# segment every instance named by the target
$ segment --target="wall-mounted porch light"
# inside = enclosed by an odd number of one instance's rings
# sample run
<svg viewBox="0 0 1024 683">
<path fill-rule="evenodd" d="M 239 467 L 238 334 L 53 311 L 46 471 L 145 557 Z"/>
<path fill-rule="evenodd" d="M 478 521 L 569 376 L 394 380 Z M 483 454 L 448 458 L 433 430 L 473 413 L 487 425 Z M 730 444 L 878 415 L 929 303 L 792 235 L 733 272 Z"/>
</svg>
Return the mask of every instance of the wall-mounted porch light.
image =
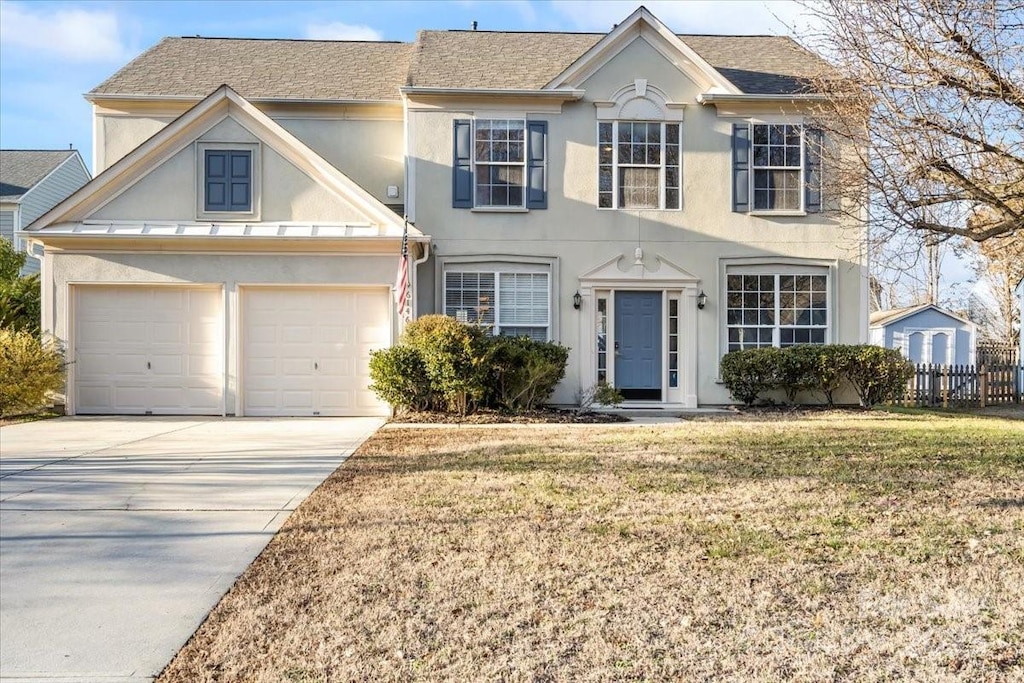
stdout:
<svg viewBox="0 0 1024 683">
<path fill-rule="evenodd" d="M 579 291 L 577 290 L 572 299 L 574 309 L 579 310 L 581 306 L 582 297 Z"/>
<path fill-rule="evenodd" d="M 697 298 L 697 305 L 698 309 L 702 310 L 705 308 L 707 301 L 707 296 L 703 290 L 701 290 Z"/>
</svg>

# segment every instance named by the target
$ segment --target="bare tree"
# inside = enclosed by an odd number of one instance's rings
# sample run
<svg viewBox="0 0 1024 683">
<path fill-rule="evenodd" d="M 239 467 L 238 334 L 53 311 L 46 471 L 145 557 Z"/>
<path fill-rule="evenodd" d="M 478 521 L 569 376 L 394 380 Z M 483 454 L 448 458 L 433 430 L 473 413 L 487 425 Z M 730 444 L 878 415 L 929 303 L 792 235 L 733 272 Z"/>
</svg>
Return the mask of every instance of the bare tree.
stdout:
<svg viewBox="0 0 1024 683">
<path fill-rule="evenodd" d="M 861 207 L 870 206 L 874 237 L 885 239 L 908 229 L 944 240 L 956 236 L 979 242 L 1016 233 L 1024 228 L 1024 3 L 1019 0 L 815 0 L 805 3 L 818 28 L 805 41 L 830 60 L 837 71 L 817 75 L 812 86 L 827 99 L 816 118 L 838 144 L 826 156 L 825 183 L 853 200 L 835 208 L 858 220 L 865 220 Z"/>
<path fill-rule="evenodd" d="M 977 257 L 975 262 L 978 284 L 975 289 L 973 317 L 981 324 L 984 336 L 993 340 L 1017 342 L 1021 331 L 1018 305 L 1015 294 L 1015 286 L 1024 276 L 1024 235 L 994 238 L 977 245 Z"/>
</svg>

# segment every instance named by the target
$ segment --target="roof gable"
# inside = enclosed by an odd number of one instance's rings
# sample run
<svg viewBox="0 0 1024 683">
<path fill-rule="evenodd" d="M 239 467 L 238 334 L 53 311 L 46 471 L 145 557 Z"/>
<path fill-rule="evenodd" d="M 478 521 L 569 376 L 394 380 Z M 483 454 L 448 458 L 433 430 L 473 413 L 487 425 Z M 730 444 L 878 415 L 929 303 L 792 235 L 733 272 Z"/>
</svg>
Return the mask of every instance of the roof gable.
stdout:
<svg viewBox="0 0 1024 683">
<path fill-rule="evenodd" d="M 16 202 L 36 185 L 69 158 L 78 154 L 77 150 L 0 150 L 0 201 L 9 202 Z"/>
<path fill-rule="evenodd" d="M 720 73 L 642 5 L 624 21 L 601 39 L 543 87 L 547 89 L 578 87 L 602 66 L 634 41 L 640 39 L 647 41 L 678 69 L 689 76 L 708 92 L 740 94 L 740 90 Z"/>
<path fill-rule="evenodd" d="M 930 310 L 964 324 L 973 326 L 974 323 L 960 316 L 943 309 L 934 304 L 921 304 L 921 305 L 875 312 L 870 315 L 869 323 L 871 327 L 885 327 L 914 316 L 926 311 Z"/>
<path fill-rule="evenodd" d="M 379 227 L 382 235 L 400 235 L 403 227 L 401 219 L 369 193 L 262 112 L 227 86 L 221 86 L 199 103 L 34 222 L 27 230 L 42 234 L 55 224 L 87 220 L 95 212 L 131 187 L 142 178 L 229 116 L 312 179 L 341 199 L 349 203 L 365 216 L 368 223 Z"/>
</svg>

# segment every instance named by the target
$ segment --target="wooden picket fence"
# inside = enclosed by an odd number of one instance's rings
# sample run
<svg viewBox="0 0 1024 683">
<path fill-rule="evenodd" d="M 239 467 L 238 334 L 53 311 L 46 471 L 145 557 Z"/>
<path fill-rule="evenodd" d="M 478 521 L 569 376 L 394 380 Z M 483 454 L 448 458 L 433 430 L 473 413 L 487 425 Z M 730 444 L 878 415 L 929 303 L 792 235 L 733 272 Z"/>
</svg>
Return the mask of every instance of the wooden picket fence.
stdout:
<svg viewBox="0 0 1024 683">
<path fill-rule="evenodd" d="M 992 405 L 1019 404 L 1023 402 L 1022 389 L 1024 382 L 1024 366 L 1014 365 L 941 365 L 921 364 L 916 366 L 914 374 L 908 382 L 907 389 L 903 398 L 896 402 L 903 405 L 923 407 L 984 407 Z"/>
</svg>

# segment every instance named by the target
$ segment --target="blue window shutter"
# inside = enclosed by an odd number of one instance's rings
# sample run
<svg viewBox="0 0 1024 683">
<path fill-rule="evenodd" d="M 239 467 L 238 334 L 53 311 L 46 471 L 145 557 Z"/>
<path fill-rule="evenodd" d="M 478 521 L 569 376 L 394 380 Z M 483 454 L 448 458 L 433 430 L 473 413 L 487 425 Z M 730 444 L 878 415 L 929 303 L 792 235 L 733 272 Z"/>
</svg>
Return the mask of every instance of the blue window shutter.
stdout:
<svg viewBox="0 0 1024 683">
<path fill-rule="evenodd" d="M 732 141 L 733 153 L 733 212 L 748 212 L 750 208 L 750 128 L 748 124 L 734 124 Z"/>
<path fill-rule="evenodd" d="M 233 151 L 228 153 L 230 158 L 230 191 L 228 211 L 251 211 L 251 151 Z"/>
<path fill-rule="evenodd" d="M 805 133 L 805 208 L 806 212 L 820 212 L 822 197 L 822 169 L 821 164 L 823 137 L 822 130 L 813 128 L 806 128 Z"/>
<path fill-rule="evenodd" d="M 214 151 L 206 151 L 204 163 L 205 183 L 205 196 L 204 211 L 226 211 L 228 204 L 228 161 L 226 152 Z"/>
<path fill-rule="evenodd" d="M 547 121 L 527 121 L 528 147 L 527 172 L 527 194 L 526 209 L 547 209 L 546 171 L 547 157 Z"/>
<path fill-rule="evenodd" d="M 472 208 L 473 204 L 472 149 L 472 121 L 464 119 L 454 120 L 453 141 L 453 159 L 452 204 L 453 208 Z"/>
</svg>

